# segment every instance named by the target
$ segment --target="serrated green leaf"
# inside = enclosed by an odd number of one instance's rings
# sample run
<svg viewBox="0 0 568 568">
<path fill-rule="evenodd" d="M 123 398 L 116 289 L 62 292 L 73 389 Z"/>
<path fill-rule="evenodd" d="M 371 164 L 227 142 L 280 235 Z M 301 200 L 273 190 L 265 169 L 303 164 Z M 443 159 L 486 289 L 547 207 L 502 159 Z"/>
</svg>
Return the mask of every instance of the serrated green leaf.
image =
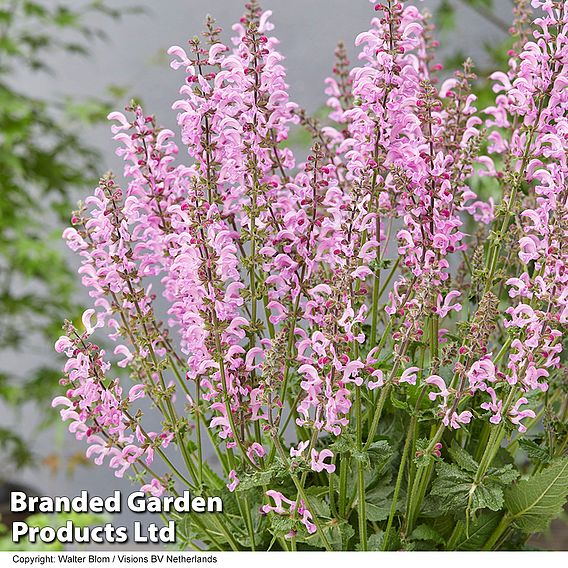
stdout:
<svg viewBox="0 0 568 568">
<path fill-rule="evenodd" d="M 240 477 L 240 482 L 236 490 L 240 492 L 249 490 L 256 487 L 260 487 L 268 484 L 272 479 L 274 473 L 270 470 L 265 471 L 257 471 L 251 474 Z"/>
<path fill-rule="evenodd" d="M 379 475 L 392 458 L 394 453 L 393 449 L 389 443 L 385 440 L 380 440 L 372 443 L 367 452 L 371 468 Z"/>
<path fill-rule="evenodd" d="M 503 489 L 495 484 L 490 485 L 481 485 L 476 488 L 473 494 L 472 499 L 471 512 L 475 512 L 478 510 L 486 508 L 496 512 L 503 508 L 504 502 Z"/>
<path fill-rule="evenodd" d="M 330 518 L 331 515 L 329 506 L 325 500 L 320 496 L 321 492 L 321 489 L 317 487 L 311 487 L 305 492 L 309 495 L 310 511 L 314 516 L 321 518 Z M 327 492 L 327 487 L 325 489 Z"/>
<path fill-rule="evenodd" d="M 347 550 L 350 539 L 355 535 L 355 531 L 351 525 L 346 521 L 341 521 L 336 524 L 331 525 L 326 535 L 330 544 L 333 549 L 338 551 Z"/>
<path fill-rule="evenodd" d="M 449 453 L 452 458 L 461 469 L 470 472 L 475 473 L 477 470 L 479 465 L 468 452 L 461 448 L 460 446 L 454 445 L 450 450 L 449 448 Z"/>
<path fill-rule="evenodd" d="M 349 432 L 345 432 L 338 437 L 330 447 L 334 453 L 339 454 L 343 454 L 352 452 L 356 448 L 356 444 L 355 437 Z"/>
<path fill-rule="evenodd" d="M 543 447 L 535 442 L 534 440 L 524 438 L 520 438 L 519 443 L 520 447 L 524 450 L 531 461 L 545 464 L 549 463 L 551 459 L 550 454 L 548 449 Z"/>
<path fill-rule="evenodd" d="M 568 495 L 568 457 L 554 463 L 540 473 L 520 482 L 505 493 L 505 503 L 515 526 L 526 533 L 545 531 L 550 522 L 561 514 Z"/>
<path fill-rule="evenodd" d="M 270 519 L 273 532 L 275 535 L 284 536 L 290 532 L 295 527 L 296 523 L 294 520 L 287 516 L 272 514 Z"/>
<path fill-rule="evenodd" d="M 447 513 L 451 512 L 458 515 L 465 513 L 472 514 L 481 509 L 499 510 L 504 506 L 503 487 L 512 482 L 519 475 L 510 465 L 500 469 L 493 469 L 478 483 L 474 482 L 475 472 L 465 471 L 456 465 L 442 462 L 437 465 L 437 476 L 432 486 L 431 495 L 438 497 L 441 511 Z M 460 458 L 469 468 L 473 465 L 461 454 Z"/>
<path fill-rule="evenodd" d="M 491 468 L 488 470 L 487 477 L 493 479 L 494 479 L 504 486 L 510 485 L 512 483 L 517 480 L 519 476 L 519 472 L 514 468 L 512 464 L 509 464 L 505 466 L 500 468 Z"/>
<path fill-rule="evenodd" d="M 397 398 L 393 392 L 392 390 L 391 393 L 390 400 L 392 405 L 396 408 L 402 410 L 408 410 L 409 407 L 407 403 Z"/>
</svg>

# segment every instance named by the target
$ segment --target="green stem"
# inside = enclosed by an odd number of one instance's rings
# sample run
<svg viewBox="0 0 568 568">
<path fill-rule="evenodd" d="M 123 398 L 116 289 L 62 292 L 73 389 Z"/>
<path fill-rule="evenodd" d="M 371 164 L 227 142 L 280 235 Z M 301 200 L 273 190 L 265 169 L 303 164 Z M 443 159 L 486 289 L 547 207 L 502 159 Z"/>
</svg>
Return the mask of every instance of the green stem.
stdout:
<svg viewBox="0 0 568 568">
<path fill-rule="evenodd" d="M 348 454 L 343 454 L 340 461 L 339 488 L 339 500 L 338 504 L 339 510 L 339 514 L 341 518 L 345 518 L 346 514 L 347 500 L 347 482 L 349 470 L 349 458 Z"/>
<path fill-rule="evenodd" d="M 358 474 L 358 500 L 359 504 L 358 509 L 359 532 L 360 546 L 362 551 L 368 551 L 367 532 L 366 503 L 365 489 L 364 466 L 362 460 L 358 460 L 357 466 Z M 356 398 L 355 403 L 357 426 L 357 447 L 359 452 L 362 452 L 362 429 L 363 421 L 361 395 L 361 387 L 356 387 Z"/>
<path fill-rule="evenodd" d="M 395 485 L 392 504 L 384 536 L 382 548 L 383 551 L 388 550 L 390 533 L 396 512 L 399 492 L 401 487 L 409 451 L 414 437 L 414 433 L 420 407 L 422 400 L 426 392 L 426 388 L 423 388 L 417 400 L 407 434 Z"/>
<path fill-rule="evenodd" d="M 383 386 L 379 399 L 368 434 L 367 441 L 364 447 L 366 451 L 373 442 L 387 397 L 389 393 L 391 385 L 390 382 Z"/>
<path fill-rule="evenodd" d="M 380 299 L 394 276 L 399 265 L 401 261 L 401 257 L 399 256 L 394 264 L 385 281 L 380 289 L 378 293 L 378 298 Z"/>
<path fill-rule="evenodd" d="M 492 550 L 509 526 L 511 522 L 511 518 L 506 514 L 505 514 L 496 528 L 483 547 L 483 550 L 487 551 Z"/>
</svg>

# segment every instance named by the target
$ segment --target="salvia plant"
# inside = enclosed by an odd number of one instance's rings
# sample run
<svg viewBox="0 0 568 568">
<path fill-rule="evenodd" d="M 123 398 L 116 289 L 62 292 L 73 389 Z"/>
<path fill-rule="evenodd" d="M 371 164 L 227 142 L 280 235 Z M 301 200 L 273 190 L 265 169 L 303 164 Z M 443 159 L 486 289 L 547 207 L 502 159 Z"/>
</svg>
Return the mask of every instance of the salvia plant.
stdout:
<svg viewBox="0 0 568 568">
<path fill-rule="evenodd" d="M 471 60 L 448 79 L 439 82 L 432 26 L 417 7 L 394 1 L 376 5 L 370 29 L 357 36 L 358 64 L 353 68 L 340 44 L 333 76 L 326 81 L 330 121 L 315 121 L 290 100 L 283 61 L 268 13 L 251 1 L 226 45 L 213 19 L 207 19 L 204 36 L 171 48 L 172 66 L 186 75 L 175 108 L 184 151 L 180 160 L 172 131 L 162 128 L 136 104 L 109 116 L 124 164 L 124 185 L 108 174 L 73 217 L 63 236 L 82 261 L 79 271 L 93 301 L 78 328 L 68 321 L 55 349 L 67 356 L 63 393 L 54 400 L 74 436 L 88 443 L 87 456 L 125 476 L 154 497 L 189 490 L 195 495 L 222 497 L 224 512 L 174 516 L 181 547 L 244 550 L 518 549 L 560 515 L 568 493 L 567 377 L 564 362 L 568 308 L 568 118 L 568 8 L 563 1 L 532 0 L 532 6 L 521 0 L 517 6 L 508 71 L 492 74 L 494 101 L 489 108 L 477 109 Z M 300 123 L 314 138 L 307 160 L 297 162 L 287 140 L 290 129 Z M 94 343 L 94 334 L 116 343 L 107 352 Z M 129 371 L 131 386 L 116 377 L 114 364 Z"/>
</svg>

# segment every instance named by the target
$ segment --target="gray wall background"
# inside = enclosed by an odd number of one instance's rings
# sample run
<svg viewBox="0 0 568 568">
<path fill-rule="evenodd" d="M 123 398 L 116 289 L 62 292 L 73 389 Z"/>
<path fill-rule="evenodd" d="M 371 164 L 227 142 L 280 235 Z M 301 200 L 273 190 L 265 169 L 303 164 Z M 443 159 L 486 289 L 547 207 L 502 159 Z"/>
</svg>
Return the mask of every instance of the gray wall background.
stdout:
<svg viewBox="0 0 568 568">
<path fill-rule="evenodd" d="M 21 76 L 15 78 L 23 89 L 31 93 L 41 92 L 57 100 L 63 97 L 105 96 L 107 84 L 126 86 L 129 94 L 124 100 L 124 105 L 132 95 L 142 98 L 146 111 L 156 114 L 162 124 L 175 129 L 175 114 L 170 108 L 183 81 L 183 72 L 175 72 L 168 66 L 169 58 L 165 53 L 170 45 L 186 45 L 187 39 L 200 32 L 205 16 L 209 13 L 215 16 L 226 35 L 231 33 L 230 26 L 242 13 L 242 0 L 143 0 L 128 2 L 118 0 L 116 7 L 135 5 L 145 8 L 145 15 L 128 16 L 117 22 L 98 20 L 95 24 L 103 25 L 110 37 L 107 41 L 93 43 L 89 59 L 65 55 L 52 58 L 50 64 L 56 71 L 55 75 Z M 323 93 L 324 81 L 333 66 L 333 52 L 338 39 L 344 40 L 349 47 L 354 62 L 353 40 L 358 33 L 367 29 L 370 18 L 374 16 L 373 5 L 366 0 L 263 0 L 263 8 L 273 10 L 272 20 L 276 25 L 275 35 L 281 40 L 280 50 L 287 58 L 288 78 L 293 99 L 309 111 L 316 111 L 326 101 Z M 118 480 L 108 468 L 94 466 L 79 467 L 71 478 L 62 471 L 54 476 L 43 466 L 25 471 L 19 478 L 46 494 L 76 494 L 85 487 L 93 494 L 108 495 L 115 489 L 130 490 L 129 480 Z M 40 417 L 33 405 L 29 405 L 15 412 L 0 408 L 0 423 L 17 425 L 34 440 L 33 445 L 39 457 L 56 451 L 65 456 L 84 451 L 85 446 L 75 441 L 62 424 L 49 431 L 37 431 Z M 444 46 L 440 59 L 458 49 L 474 56 L 479 65 L 485 63 L 482 44 L 503 38 L 502 33 L 456 0 L 460 8 L 456 30 L 440 38 Z M 114 154 L 114 146 L 109 129 L 103 126 L 84 130 L 83 136 L 102 153 L 101 174 L 110 169 L 121 172 L 121 162 Z M 42 361 L 53 360 L 52 346 L 36 345 L 25 354 L 15 355 L 10 362 L 21 370 Z M 510 1 L 497 1 L 504 20 L 510 20 Z M 432 11 L 437 7 L 437 0 L 426 0 L 420 4 Z M 131 514 L 123 513 L 122 521 L 128 523 L 133 519 Z"/>
</svg>

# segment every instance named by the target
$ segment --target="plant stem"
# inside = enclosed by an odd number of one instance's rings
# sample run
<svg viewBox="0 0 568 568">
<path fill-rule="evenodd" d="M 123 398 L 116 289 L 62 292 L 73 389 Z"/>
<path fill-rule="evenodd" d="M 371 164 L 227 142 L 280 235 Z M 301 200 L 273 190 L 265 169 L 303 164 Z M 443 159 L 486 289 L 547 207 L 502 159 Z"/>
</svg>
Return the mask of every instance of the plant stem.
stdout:
<svg viewBox="0 0 568 568">
<path fill-rule="evenodd" d="M 410 447 L 411 447 L 420 407 L 422 400 L 426 392 L 426 388 L 423 388 L 417 400 L 411 420 L 409 425 L 398 472 L 394 490 L 393 499 L 381 549 L 384 551 L 388 550 L 390 533 L 396 512 L 399 494 Z"/>
<path fill-rule="evenodd" d="M 312 513 L 314 525 L 315 524 L 323 543 L 327 551 L 332 551 L 332 548 L 323 530 L 323 527 L 313 507 L 311 506 L 310 501 L 303 487 L 295 474 L 290 471 L 290 476 L 293 482 L 296 487 L 301 498 L 304 501 L 306 508 Z M 273 440 L 280 458 L 285 465 L 289 465 L 289 460 L 282 446 L 278 435 L 275 433 Z"/>
<path fill-rule="evenodd" d="M 506 513 L 502 518 L 499 524 L 483 547 L 484 551 L 492 550 L 499 540 L 503 534 L 509 526 L 511 522 L 511 519 Z"/>
<path fill-rule="evenodd" d="M 359 531 L 360 546 L 362 551 L 368 551 L 367 534 L 366 503 L 365 488 L 364 466 L 363 462 L 360 458 L 357 463 L 358 477 L 358 509 Z M 357 448 L 360 453 L 363 449 L 362 440 L 362 431 L 363 421 L 361 397 L 361 387 L 356 387 L 356 396 L 355 405 L 357 425 Z"/>
</svg>

